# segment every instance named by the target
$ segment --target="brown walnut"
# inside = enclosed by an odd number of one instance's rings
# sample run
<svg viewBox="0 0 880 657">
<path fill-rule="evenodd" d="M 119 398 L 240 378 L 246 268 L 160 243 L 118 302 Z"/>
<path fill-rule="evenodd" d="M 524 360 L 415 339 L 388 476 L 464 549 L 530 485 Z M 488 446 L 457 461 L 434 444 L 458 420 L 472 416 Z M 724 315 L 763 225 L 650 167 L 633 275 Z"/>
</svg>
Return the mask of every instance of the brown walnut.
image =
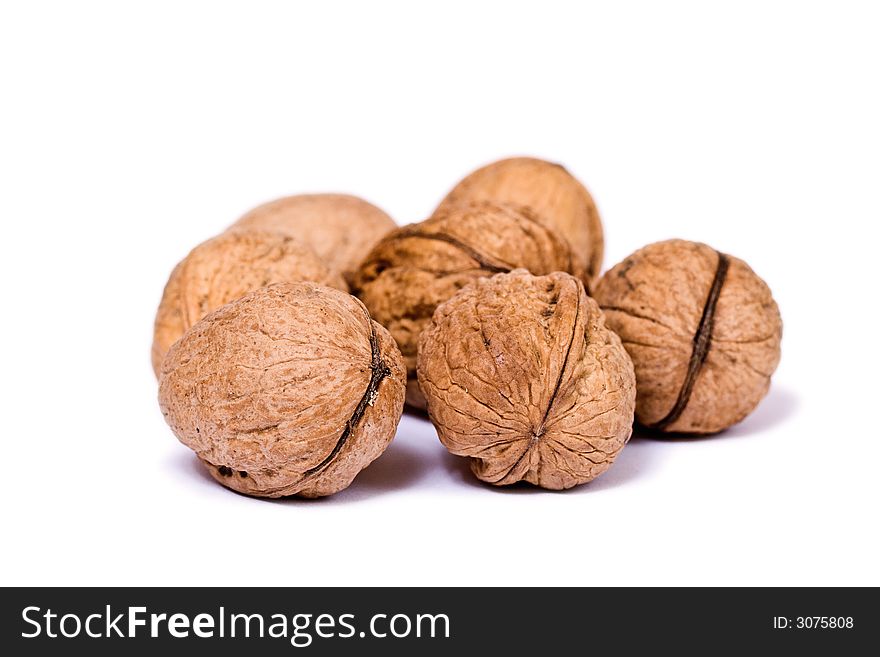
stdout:
<svg viewBox="0 0 880 657">
<path fill-rule="evenodd" d="M 279 233 L 263 231 L 226 232 L 197 246 L 174 269 L 167 283 L 156 315 L 152 351 L 152 364 L 157 376 L 163 358 L 171 345 L 183 335 L 185 331 L 208 313 L 256 288 L 273 283 L 303 280 L 312 281 L 347 291 L 347 285 L 341 277 L 328 269 L 309 248 L 290 238 Z"/>
<path fill-rule="evenodd" d="M 476 281 L 437 308 L 429 327 L 421 334 L 418 361 L 418 377 L 427 401 L 427 410 L 443 444 L 454 454 L 471 458 L 471 468 L 479 479 L 499 486 L 523 480 L 550 489 L 563 489 L 588 482 L 608 469 L 631 435 L 635 399 L 635 380 L 631 361 L 616 335 L 606 328 L 602 312 L 577 278 L 560 272 L 538 277 L 519 270 Z"/>
<path fill-rule="evenodd" d="M 386 236 L 367 256 L 353 282 L 353 291 L 368 307 L 373 317 L 389 330 L 402 351 L 408 369 L 407 404 L 424 409 L 424 398 L 418 388 L 416 364 L 419 333 L 430 321 L 436 307 L 473 280 L 522 267 L 539 275 L 556 271 L 579 271 L 566 241 L 528 209 L 510 205 L 485 202 L 476 202 L 451 207 L 420 223 L 401 228 Z"/>
<path fill-rule="evenodd" d="M 365 256 L 380 239 L 397 226 L 394 220 L 379 208 L 358 197 L 341 194 L 306 194 L 281 198 L 254 208 L 238 220 L 230 229 L 268 229 L 281 232 L 312 248 L 322 261 L 349 281 Z"/>
<path fill-rule="evenodd" d="M 782 325 L 779 311 L 767 285 L 740 259 L 721 253 L 704 244 L 678 240 L 650 244 L 630 256 L 603 275 L 594 295 L 606 314 L 608 325 L 620 336 L 633 361 L 638 385 L 636 417 L 644 425 L 662 431 L 701 434 L 718 432 L 744 419 L 767 393 L 771 376 L 779 362 Z"/>
<path fill-rule="evenodd" d="M 393 437 L 402 412 L 406 374 L 399 351 L 387 331 L 371 319 L 365 307 L 354 297 L 334 289 L 306 282 L 278 284 L 260 288 L 218 309 L 193 326 L 170 350 L 161 367 L 159 401 L 165 418 L 179 440 L 195 451 L 213 477 L 223 485 L 251 496 L 276 497 L 296 494 L 307 497 L 330 495 L 347 487 L 358 473 L 383 452 Z"/>
<path fill-rule="evenodd" d="M 511 203 L 528 207 L 555 227 L 570 243 L 575 257 L 579 259 L 584 270 L 583 281 L 589 291 L 595 282 L 601 269 L 604 250 L 603 228 L 596 205 L 587 189 L 561 165 L 534 158 L 516 157 L 495 162 L 474 171 L 455 186 L 441 203 L 440 210 L 464 201 L 483 200 Z"/>
</svg>

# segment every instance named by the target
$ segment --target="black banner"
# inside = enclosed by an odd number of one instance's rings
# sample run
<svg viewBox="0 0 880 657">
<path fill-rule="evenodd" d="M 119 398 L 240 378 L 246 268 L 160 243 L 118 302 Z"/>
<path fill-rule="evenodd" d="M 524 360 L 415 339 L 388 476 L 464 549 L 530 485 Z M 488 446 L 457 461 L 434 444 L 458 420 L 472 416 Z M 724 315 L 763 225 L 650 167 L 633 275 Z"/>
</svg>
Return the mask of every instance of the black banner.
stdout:
<svg viewBox="0 0 880 657">
<path fill-rule="evenodd" d="M 878 640 L 878 608 L 875 589 L 682 589 L 414 588 L 213 588 L 191 589 L 157 588 L 8 588 L 2 590 L 2 647 L 16 649 L 11 654 L 65 654 L 75 648 L 93 655 L 117 655 L 130 648 L 161 650 L 163 655 L 186 654 L 202 649 L 218 655 L 240 655 L 244 649 L 263 655 L 302 654 L 344 654 L 367 650 L 391 654 L 450 654 L 453 650 L 485 648 L 495 654 L 544 654 L 555 650 L 588 654 L 599 649 L 629 654 L 637 650 L 673 650 L 675 654 L 713 654 L 720 650 L 798 650 L 802 654 L 859 654 Z"/>
</svg>

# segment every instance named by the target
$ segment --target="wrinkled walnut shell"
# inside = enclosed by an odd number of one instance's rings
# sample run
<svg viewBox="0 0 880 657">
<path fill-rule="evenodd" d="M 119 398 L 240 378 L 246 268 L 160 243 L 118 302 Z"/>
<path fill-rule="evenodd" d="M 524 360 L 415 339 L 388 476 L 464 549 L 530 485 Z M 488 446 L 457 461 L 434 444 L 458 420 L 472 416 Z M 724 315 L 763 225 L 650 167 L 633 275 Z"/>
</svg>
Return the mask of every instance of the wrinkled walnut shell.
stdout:
<svg viewBox="0 0 880 657">
<path fill-rule="evenodd" d="M 679 240 L 651 244 L 631 255 L 606 273 L 593 294 L 606 314 L 608 325 L 620 336 L 633 361 L 638 385 L 636 416 L 641 424 L 663 431 L 702 434 L 718 432 L 744 419 L 765 395 L 779 361 L 782 324 L 779 311 L 768 287 L 743 260 L 717 252 L 708 245 Z"/>
<path fill-rule="evenodd" d="M 481 480 L 501 486 L 523 480 L 548 489 L 564 489 L 590 481 L 608 469 L 631 435 L 635 397 L 635 381 L 632 364 L 617 336 L 607 329 L 597 303 L 587 296 L 580 280 L 562 272 L 537 277 L 521 270 L 476 281 L 437 308 L 430 326 L 421 335 L 417 374 L 427 401 L 427 410 L 442 442 L 453 454 L 470 457 L 472 471 Z"/>
<path fill-rule="evenodd" d="M 454 204 L 476 200 L 484 200 L 510 203 L 528 207 L 555 227 L 569 242 L 584 271 L 582 279 L 589 291 L 600 273 L 604 250 L 603 228 L 596 205 L 587 189 L 561 165 L 534 158 L 518 157 L 498 161 L 478 169 L 467 176 L 450 191 L 438 209 L 445 209 Z"/>
<path fill-rule="evenodd" d="M 174 269 L 165 288 L 155 319 L 152 364 L 157 376 L 163 358 L 171 345 L 183 335 L 185 331 L 208 313 L 256 288 L 273 283 L 304 280 L 315 282 L 347 291 L 347 286 L 340 276 L 328 269 L 309 248 L 279 233 L 262 231 L 224 233 L 197 246 Z"/>
<path fill-rule="evenodd" d="M 279 199 L 259 206 L 248 212 L 233 225 L 230 229 L 267 229 L 281 232 L 312 248 L 319 257 L 329 268 L 349 281 L 365 256 L 378 241 L 397 226 L 393 219 L 377 207 L 358 197 L 341 194 L 304 194 Z"/>
<path fill-rule="evenodd" d="M 330 495 L 347 487 L 358 473 L 383 452 L 393 438 L 402 412 L 406 374 L 399 351 L 387 331 L 371 319 L 363 305 L 347 293 L 310 283 L 285 283 L 262 288 L 224 306 L 197 323 L 170 350 L 160 373 L 159 400 L 164 416 L 178 439 L 196 452 L 212 476 L 223 485 L 251 496 L 276 497 L 296 494 L 307 497 Z"/>
<path fill-rule="evenodd" d="M 416 363 L 419 333 L 430 321 L 436 307 L 473 280 L 523 267 L 538 275 L 562 270 L 580 273 L 565 240 L 529 210 L 515 206 L 485 202 L 479 202 L 451 207 L 425 221 L 398 229 L 382 240 L 368 255 L 353 282 L 353 291 L 366 305 L 374 318 L 389 330 L 401 349 L 408 369 L 407 404 L 424 409 L 424 398 L 418 388 L 416 377 Z"/>
</svg>

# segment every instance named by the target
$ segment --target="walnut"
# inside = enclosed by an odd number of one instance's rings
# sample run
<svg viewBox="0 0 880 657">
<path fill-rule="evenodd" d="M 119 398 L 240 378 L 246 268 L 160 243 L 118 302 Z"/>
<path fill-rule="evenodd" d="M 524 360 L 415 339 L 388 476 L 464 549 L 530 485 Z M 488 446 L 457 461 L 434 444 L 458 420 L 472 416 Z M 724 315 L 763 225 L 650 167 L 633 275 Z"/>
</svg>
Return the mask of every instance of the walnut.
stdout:
<svg viewBox="0 0 880 657">
<path fill-rule="evenodd" d="M 311 247 L 329 267 L 349 281 L 365 256 L 380 239 L 397 226 L 394 220 L 379 208 L 358 197 L 340 194 L 307 194 L 281 198 L 257 207 L 240 218 L 231 228 L 235 230 L 242 229 L 269 229 L 281 232 Z"/>
<path fill-rule="evenodd" d="M 587 189 L 561 165 L 534 158 L 518 157 L 498 161 L 472 172 L 454 187 L 440 205 L 441 210 L 462 201 L 483 200 L 512 203 L 528 207 L 551 223 L 570 242 L 574 254 L 580 261 L 586 273 L 582 278 L 589 291 L 601 271 L 604 247 L 603 229 L 597 208 Z"/>
<path fill-rule="evenodd" d="M 476 281 L 437 308 L 429 327 L 421 334 L 418 359 L 418 378 L 427 401 L 427 409 L 442 442 L 453 454 L 470 457 L 472 470 L 479 479 L 499 486 L 523 480 L 550 489 L 564 489 L 592 480 L 608 469 L 628 440 L 632 430 L 635 395 L 634 368 L 618 337 L 605 327 L 603 315 L 577 278 L 561 272 L 535 277 L 522 270 Z"/>
<path fill-rule="evenodd" d="M 743 260 L 718 252 L 704 244 L 678 240 L 656 243 L 639 250 L 604 274 L 594 294 L 607 316 L 608 324 L 621 338 L 634 363 L 638 386 L 636 416 L 640 423 L 662 431 L 701 434 L 718 432 L 744 419 L 767 393 L 771 376 L 779 362 L 782 325 L 779 311 L 768 287 Z"/>
<path fill-rule="evenodd" d="M 424 409 L 424 398 L 418 388 L 416 377 L 416 362 L 419 333 L 430 321 L 436 307 L 474 279 L 523 267 L 539 275 L 556 271 L 579 271 L 566 241 L 528 209 L 496 203 L 478 202 L 450 207 L 421 223 L 400 228 L 387 236 L 370 252 L 353 281 L 353 290 L 369 309 L 374 318 L 389 330 L 402 351 L 408 369 L 407 404 Z"/>
<path fill-rule="evenodd" d="M 178 439 L 193 450 L 218 482 L 241 493 L 274 498 L 294 494 L 309 497 L 329 495 L 347 487 L 358 473 L 382 453 L 392 440 L 402 412 L 406 374 L 399 351 L 387 331 L 371 319 L 366 309 L 355 297 L 328 287 L 306 282 L 277 284 L 255 290 L 213 312 L 192 327 L 171 349 L 163 362 L 159 382 L 159 402 L 166 419 Z"/>
<path fill-rule="evenodd" d="M 330 271 L 309 248 L 282 234 L 264 231 L 226 232 L 195 247 L 184 260 L 175 267 L 167 283 L 156 315 L 152 351 L 153 368 L 157 375 L 163 358 L 168 349 L 189 328 L 206 314 L 258 287 L 277 282 L 309 280 L 347 291 L 347 286 L 340 276 Z"/>
</svg>

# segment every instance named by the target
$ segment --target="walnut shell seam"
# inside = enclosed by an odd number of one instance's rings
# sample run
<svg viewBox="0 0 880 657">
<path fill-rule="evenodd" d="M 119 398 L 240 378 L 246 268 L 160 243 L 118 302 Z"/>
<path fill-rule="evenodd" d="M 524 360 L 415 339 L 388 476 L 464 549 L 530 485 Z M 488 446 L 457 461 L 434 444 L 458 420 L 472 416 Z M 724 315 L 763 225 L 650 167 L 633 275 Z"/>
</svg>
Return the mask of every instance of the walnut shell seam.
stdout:
<svg viewBox="0 0 880 657">
<path fill-rule="evenodd" d="M 716 270 L 703 310 L 699 324 L 693 339 L 693 348 L 685 377 L 675 402 L 667 415 L 648 427 L 654 429 L 663 430 L 677 420 L 686 408 L 699 372 L 705 361 L 711 346 L 712 334 L 717 303 L 729 269 L 730 260 L 726 254 L 716 251 L 718 255 L 718 262 Z"/>
<path fill-rule="evenodd" d="M 487 483 L 498 484 L 508 477 L 520 464 L 538 442 L 544 434 L 546 424 L 568 370 L 571 351 L 574 344 L 580 317 L 580 297 L 576 294 L 575 298 L 576 302 L 574 318 L 572 322 L 572 330 L 569 337 L 563 362 L 559 372 L 540 425 L 532 431 L 532 436 L 522 453 L 509 469 L 502 475 L 492 480 L 487 479 Z M 584 340 L 588 343 L 588 336 L 586 326 L 584 332 Z"/>
<path fill-rule="evenodd" d="M 495 273 L 505 273 L 511 270 L 510 265 L 498 265 L 491 262 L 492 259 L 469 245 L 454 237 L 442 232 L 434 233 L 428 233 L 414 228 L 411 230 L 406 230 L 397 236 L 398 239 L 402 239 L 413 238 L 440 241 L 450 244 L 464 253 L 478 264 L 480 269 Z"/>
<path fill-rule="evenodd" d="M 476 280 L 436 309 L 430 326 L 419 336 L 418 379 L 427 400 L 427 410 L 442 443 L 452 454 L 469 458 L 474 476 L 487 483 L 504 486 L 522 480 L 546 488 L 560 490 L 590 481 L 609 468 L 631 434 L 636 389 L 632 363 L 619 340 L 604 324 L 604 317 L 595 301 L 587 297 L 579 280 L 561 272 L 536 277 L 521 269 L 514 272 Z"/>
<path fill-rule="evenodd" d="M 421 239 L 438 241 L 446 243 L 454 247 L 476 262 L 479 269 L 492 273 L 510 273 L 518 266 L 499 259 L 488 256 L 469 244 L 443 231 L 429 232 L 423 231 L 418 223 L 402 228 L 381 241 L 386 243 L 390 240 Z M 537 218 L 531 209 L 523 206 L 517 206 L 520 217 L 525 219 L 530 223 L 535 224 L 542 230 L 546 231 L 550 228 Z M 573 269 L 572 254 L 570 248 L 567 253 L 568 270 Z M 357 293 L 363 282 L 353 289 L 353 293 Z"/>
<path fill-rule="evenodd" d="M 365 413 L 368 406 L 372 406 L 378 393 L 379 386 L 384 379 L 391 375 L 391 370 L 382 357 L 374 324 L 368 312 L 364 308 L 364 314 L 370 327 L 371 373 L 367 387 L 331 451 L 321 462 L 304 472 L 296 485 L 300 486 L 321 473 L 330 465 L 343 449 L 351 434 L 358 425 Z M 219 466 L 213 464 L 223 476 L 231 476 L 234 470 L 225 465 Z M 264 493 L 270 493 L 290 487 L 286 485 L 275 489 L 266 489 Z M 241 477 L 247 477 L 247 472 L 240 472 Z"/>
<path fill-rule="evenodd" d="M 359 423 L 366 410 L 367 406 L 372 406 L 378 393 L 378 388 L 383 379 L 391 375 L 391 370 L 382 358 L 379 347 L 374 324 L 368 312 L 364 311 L 370 330 L 371 362 L 371 375 L 365 392 L 345 426 L 335 446 L 328 456 L 317 465 L 303 473 L 302 481 L 306 481 L 310 477 L 322 471 L 338 454 L 344 446 L 353 430 Z"/>
</svg>

